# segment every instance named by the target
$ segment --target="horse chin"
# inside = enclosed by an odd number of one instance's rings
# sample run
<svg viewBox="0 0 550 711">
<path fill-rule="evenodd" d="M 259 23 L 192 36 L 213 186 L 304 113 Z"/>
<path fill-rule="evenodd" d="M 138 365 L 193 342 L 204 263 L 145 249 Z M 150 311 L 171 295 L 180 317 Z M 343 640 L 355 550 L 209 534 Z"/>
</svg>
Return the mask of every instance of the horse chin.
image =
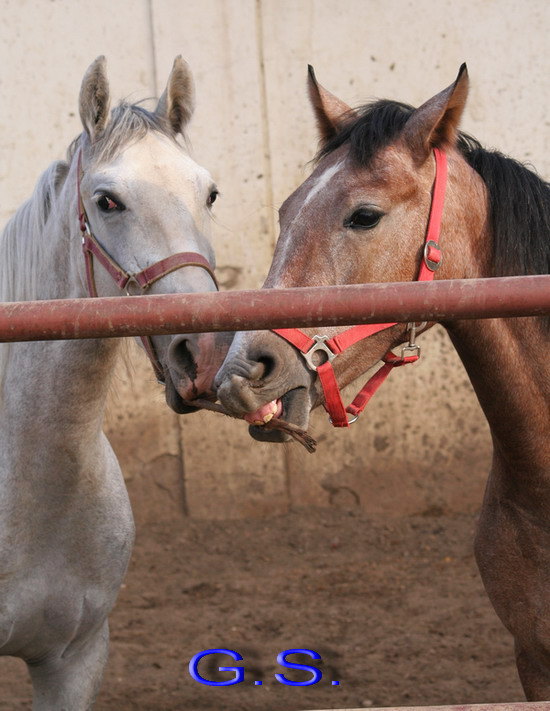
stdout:
<svg viewBox="0 0 550 711">
<path fill-rule="evenodd" d="M 169 374 L 165 372 L 165 394 L 166 402 L 173 411 L 178 414 L 189 414 L 198 411 L 200 408 L 192 406 L 181 397 L 176 388 Z"/>
<path fill-rule="evenodd" d="M 287 392 L 280 398 L 282 403 L 283 409 L 280 419 L 293 424 L 302 429 L 306 430 L 309 422 L 309 415 L 311 408 L 311 399 L 307 388 L 303 387 L 297 387 Z M 255 425 L 249 425 L 249 433 L 252 438 L 258 441 L 280 443 L 290 441 L 292 438 L 286 433 L 279 430 L 269 429 L 263 426 Z"/>
</svg>

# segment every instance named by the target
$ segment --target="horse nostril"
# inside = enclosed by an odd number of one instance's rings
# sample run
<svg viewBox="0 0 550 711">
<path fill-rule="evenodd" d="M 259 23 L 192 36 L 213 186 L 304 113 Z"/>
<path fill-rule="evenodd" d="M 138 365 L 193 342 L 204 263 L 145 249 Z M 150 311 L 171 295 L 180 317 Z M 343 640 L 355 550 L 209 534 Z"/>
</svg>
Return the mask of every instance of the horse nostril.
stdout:
<svg viewBox="0 0 550 711">
<path fill-rule="evenodd" d="M 176 371 L 187 376 L 193 382 L 197 377 L 197 364 L 196 359 L 198 346 L 192 338 L 183 338 L 175 338 L 170 345 L 169 350 L 169 361 Z"/>
<path fill-rule="evenodd" d="M 224 363 L 218 372 L 215 379 L 215 386 L 217 390 L 224 387 L 231 380 L 232 376 L 238 376 L 241 383 L 247 383 L 257 388 L 263 386 L 263 381 L 272 379 L 280 370 L 284 362 L 275 352 L 271 352 L 268 342 L 266 345 L 253 343 L 249 344 L 245 339 L 242 343 L 235 340 Z"/>
<path fill-rule="evenodd" d="M 270 355 L 266 355 L 258 358 L 258 362 L 261 366 L 263 370 L 262 378 L 265 379 L 269 378 L 274 371 L 276 363 L 274 358 Z"/>
<path fill-rule="evenodd" d="M 269 356 L 262 356 L 256 358 L 250 362 L 248 376 L 249 380 L 254 381 L 265 380 L 275 371 L 275 360 Z"/>
</svg>

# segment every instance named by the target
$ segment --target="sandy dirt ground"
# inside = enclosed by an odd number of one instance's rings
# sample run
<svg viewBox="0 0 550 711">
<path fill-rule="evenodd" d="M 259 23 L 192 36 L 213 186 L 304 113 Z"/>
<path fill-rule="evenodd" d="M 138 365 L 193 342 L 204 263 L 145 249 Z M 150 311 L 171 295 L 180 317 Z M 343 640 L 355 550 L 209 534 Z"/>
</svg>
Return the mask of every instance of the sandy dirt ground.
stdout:
<svg viewBox="0 0 550 711">
<path fill-rule="evenodd" d="M 465 703 L 523 700 L 513 661 L 512 641 L 491 608 L 476 569 L 472 551 L 475 515 L 451 515 L 434 508 L 421 515 L 392 519 L 374 518 L 356 510 L 307 509 L 268 519 L 220 522 L 185 520 L 177 528 L 160 523 L 140 528 L 130 569 L 111 619 L 111 654 L 96 707 L 97 711 L 230 711 L 290 711 L 352 707 Z M 189 659 L 198 651 L 223 647 L 238 651 L 244 658 L 245 682 L 232 686 L 215 688 L 193 681 L 188 670 Z M 30 689 L 24 664 L 18 659 L 0 659 L 0 710 L 29 709 Z M 312 677 L 308 672 L 289 671 L 277 666 L 277 653 L 290 648 L 309 648 L 321 654 L 322 680 L 310 687 L 287 686 L 275 680 L 274 672 L 284 672 L 289 679 L 303 680 Z M 227 679 L 233 674 L 216 670 L 218 665 L 235 665 L 229 657 L 204 659 L 199 669 L 208 679 Z"/>
</svg>

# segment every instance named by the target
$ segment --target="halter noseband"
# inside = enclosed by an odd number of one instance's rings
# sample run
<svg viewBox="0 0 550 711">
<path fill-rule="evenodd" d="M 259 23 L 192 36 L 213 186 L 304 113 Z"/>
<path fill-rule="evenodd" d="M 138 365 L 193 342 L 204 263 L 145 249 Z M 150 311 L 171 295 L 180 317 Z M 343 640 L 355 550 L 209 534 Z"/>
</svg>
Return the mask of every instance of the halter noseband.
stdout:
<svg viewBox="0 0 550 711">
<path fill-rule="evenodd" d="M 382 358 L 383 364 L 378 370 L 366 383 L 350 405 L 346 408 L 343 403 L 332 365 L 332 361 L 345 350 L 356 343 L 374 334 L 397 325 L 397 323 L 357 325 L 333 337 L 315 335 L 312 339 L 299 329 L 273 329 L 273 332 L 285 339 L 301 353 L 310 369 L 316 371 L 319 377 L 325 398 L 324 406 L 334 427 L 348 427 L 356 421 L 368 402 L 394 368 L 417 361 L 420 356 L 420 348 L 415 344 L 416 324 L 408 324 L 409 343 L 403 347 L 400 357 L 389 350 Z M 442 253 L 438 243 L 447 181 L 447 158 L 444 151 L 434 147 L 435 171 L 432 199 L 423 255 L 418 275 L 418 281 L 431 281 L 442 262 Z M 319 365 L 315 364 L 314 354 L 325 360 Z M 349 420 L 348 413 L 353 417 Z"/>
<path fill-rule="evenodd" d="M 78 152 L 76 181 L 78 205 L 78 216 L 79 224 L 82 235 L 82 248 L 85 260 L 87 288 L 89 297 L 98 297 L 94 274 L 94 256 L 113 279 L 118 288 L 125 291 L 127 295 L 132 295 L 130 291 L 131 285 L 139 289 L 142 295 L 154 283 L 170 273 L 181 268 L 190 266 L 204 268 L 209 274 L 218 290 L 218 284 L 213 270 L 207 259 L 199 253 L 191 252 L 183 252 L 174 254 L 157 262 L 137 273 L 130 273 L 124 270 L 109 254 L 98 241 L 92 233 L 81 195 L 82 161 L 82 149 Z M 141 335 L 140 339 L 153 367 L 157 380 L 161 383 L 165 383 L 164 374 L 153 343 L 151 337 Z"/>
</svg>

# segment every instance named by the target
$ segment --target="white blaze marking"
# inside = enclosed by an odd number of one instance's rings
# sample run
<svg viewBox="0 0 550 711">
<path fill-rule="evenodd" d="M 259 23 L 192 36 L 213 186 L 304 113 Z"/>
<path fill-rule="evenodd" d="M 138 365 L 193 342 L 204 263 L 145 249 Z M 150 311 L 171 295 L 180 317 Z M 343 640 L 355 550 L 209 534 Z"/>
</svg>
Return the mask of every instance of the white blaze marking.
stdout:
<svg viewBox="0 0 550 711">
<path fill-rule="evenodd" d="M 304 201 L 300 212 L 323 188 L 327 186 L 330 181 L 339 170 L 344 162 L 343 159 L 327 169 L 317 179 L 315 183 L 312 187 L 308 195 Z"/>
<path fill-rule="evenodd" d="M 286 256 L 292 242 L 292 234 L 295 225 L 299 223 L 300 216 L 307 205 L 321 190 L 327 186 L 332 179 L 341 169 L 345 161 L 342 159 L 324 171 L 316 180 L 302 204 L 296 216 L 292 221 L 291 225 L 287 231 L 283 248 L 279 254 L 278 264 L 286 260 Z"/>
</svg>

